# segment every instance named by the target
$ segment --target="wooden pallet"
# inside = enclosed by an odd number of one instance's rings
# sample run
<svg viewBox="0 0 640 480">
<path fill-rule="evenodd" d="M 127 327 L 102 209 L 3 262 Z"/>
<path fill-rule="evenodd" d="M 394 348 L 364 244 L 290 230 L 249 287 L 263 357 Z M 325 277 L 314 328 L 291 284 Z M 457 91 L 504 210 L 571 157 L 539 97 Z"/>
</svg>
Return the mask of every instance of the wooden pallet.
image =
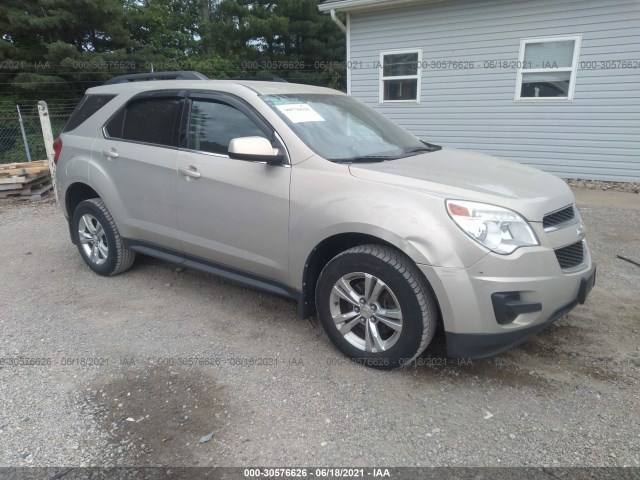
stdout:
<svg viewBox="0 0 640 480">
<path fill-rule="evenodd" d="M 0 191 L 10 190 L 23 188 L 27 184 L 40 180 L 45 179 L 49 177 L 49 171 L 43 173 L 37 174 L 33 174 L 21 176 L 13 176 L 5 178 L 0 178 Z"/>
<path fill-rule="evenodd" d="M 53 194 L 53 186 L 51 182 L 41 187 L 35 191 L 31 191 L 31 195 L 27 196 L 22 196 L 18 198 L 33 201 L 38 201 L 43 200 L 49 197 Z"/>
<path fill-rule="evenodd" d="M 30 167 L 37 167 L 48 166 L 47 160 L 42 160 L 38 161 L 27 162 L 11 163 L 0 163 L 0 173 L 4 170 L 8 170 L 17 168 Z"/>
<path fill-rule="evenodd" d="M 19 163 L 0 164 L 0 178 L 4 178 L 8 177 L 39 174 L 49 171 L 48 162 L 45 160 L 39 161 Z"/>
<path fill-rule="evenodd" d="M 0 164 L 0 199 L 14 198 L 32 200 L 41 200 L 47 196 L 53 189 L 47 161 L 6 164 Z"/>
</svg>

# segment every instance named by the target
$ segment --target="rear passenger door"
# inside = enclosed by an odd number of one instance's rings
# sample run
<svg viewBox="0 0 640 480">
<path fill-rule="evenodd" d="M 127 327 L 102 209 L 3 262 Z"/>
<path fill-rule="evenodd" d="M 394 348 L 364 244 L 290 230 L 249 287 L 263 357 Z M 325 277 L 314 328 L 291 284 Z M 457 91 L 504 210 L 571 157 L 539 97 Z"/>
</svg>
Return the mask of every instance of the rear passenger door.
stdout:
<svg viewBox="0 0 640 480">
<path fill-rule="evenodd" d="M 93 163 L 97 169 L 96 174 L 106 176 L 109 181 L 99 183 L 114 186 L 115 191 L 113 200 L 105 199 L 117 222 L 122 235 L 131 241 L 156 245 L 175 250 L 181 250 L 174 197 L 174 164 L 177 152 L 179 122 L 182 109 L 183 95 L 177 91 L 154 91 L 135 96 L 106 123 L 93 148 Z"/>
<path fill-rule="evenodd" d="M 261 136 L 271 140 L 274 147 L 284 149 L 270 125 L 244 102 L 228 94 L 191 94 L 186 104 L 182 130 L 182 141 L 176 162 L 175 182 L 177 214 L 183 247 L 186 255 L 282 282 L 288 282 L 288 237 L 290 164 L 276 165 L 232 159 L 227 155 L 229 143 L 235 137 Z"/>
</svg>

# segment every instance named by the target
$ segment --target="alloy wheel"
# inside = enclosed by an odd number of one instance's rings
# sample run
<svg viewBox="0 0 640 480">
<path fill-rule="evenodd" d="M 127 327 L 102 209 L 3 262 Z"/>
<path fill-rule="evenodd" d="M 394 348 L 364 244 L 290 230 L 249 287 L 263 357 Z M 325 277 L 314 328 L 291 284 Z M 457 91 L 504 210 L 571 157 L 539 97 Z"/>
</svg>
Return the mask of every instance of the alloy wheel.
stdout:
<svg viewBox="0 0 640 480">
<path fill-rule="evenodd" d="M 83 250 L 87 258 L 96 265 L 101 265 L 105 263 L 108 257 L 108 243 L 105 231 L 99 221 L 92 214 L 84 214 L 81 218 L 78 226 L 79 232 L 79 239 Z"/>
<path fill-rule="evenodd" d="M 368 273 L 360 272 L 354 272 L 343 276 L 334 284 L 330 297 L 330 310 L 335 326 L 340 334 L 351 344 L 360 350 L 366 352 L 376 353 L 388 350 L 399 340 L 403 325 L 403 319 L 400 305 L 394 292 L 380 279 Z"/>
</svg>

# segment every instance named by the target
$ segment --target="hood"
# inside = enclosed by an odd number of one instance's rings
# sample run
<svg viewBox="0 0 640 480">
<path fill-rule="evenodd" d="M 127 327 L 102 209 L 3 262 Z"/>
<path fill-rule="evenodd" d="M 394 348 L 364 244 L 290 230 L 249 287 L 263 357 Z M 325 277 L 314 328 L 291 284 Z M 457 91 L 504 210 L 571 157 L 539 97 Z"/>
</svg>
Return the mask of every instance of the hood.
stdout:
<svg viewBox="0 0 640 480">
<path fill-rule="evenodd" d="M 437 151 L 390 161 L 373 163 L 351 164 L 349 168 L 352 175 L 358 178 L 423 191 L 427 193 L 445 198 L 476 201 L 493 204 L 514 210 L 523 215 L 530 221 L 540 222 L 545 214 L 573 203 L 574 199 L 572 192 L 563 180 L 548 173 L 514 162 L 472 152 L 454 149 L 443 149 Z"/>
</svg>

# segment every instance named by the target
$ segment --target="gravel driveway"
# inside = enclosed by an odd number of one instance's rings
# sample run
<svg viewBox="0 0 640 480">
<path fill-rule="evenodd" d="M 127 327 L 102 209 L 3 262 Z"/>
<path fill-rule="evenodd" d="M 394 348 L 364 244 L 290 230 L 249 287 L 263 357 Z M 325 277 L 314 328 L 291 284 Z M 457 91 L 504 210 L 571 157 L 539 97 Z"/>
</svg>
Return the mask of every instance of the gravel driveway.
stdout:
<svg viewBox="0 0 640 480">
<path fill-rule="evenodd" d="M 316 322 L 298 320 L 294 303 L 141 256 L 132 270 L 114 278 L 98 277 L 85 266 L 69 238 L 66 222 L 55 204 L 0 204 L 0 338 L 0 399 L 0 466 L 156 465 L 261 466 L 321 465 L 326 466 L 575 466 L 640 466 L 640 268 L 615 256 L 640 261 L 640 194 L 580 190 L 577 194 L 593 255 L 598 265 L 598 281 L 586 305 L 580 307 L 525 345 L 493 359 L 464 362 L 443 358 L 441 343 L 415 367 L 386 373 L 351 364 L 334 349 Z"/>
</svg>

